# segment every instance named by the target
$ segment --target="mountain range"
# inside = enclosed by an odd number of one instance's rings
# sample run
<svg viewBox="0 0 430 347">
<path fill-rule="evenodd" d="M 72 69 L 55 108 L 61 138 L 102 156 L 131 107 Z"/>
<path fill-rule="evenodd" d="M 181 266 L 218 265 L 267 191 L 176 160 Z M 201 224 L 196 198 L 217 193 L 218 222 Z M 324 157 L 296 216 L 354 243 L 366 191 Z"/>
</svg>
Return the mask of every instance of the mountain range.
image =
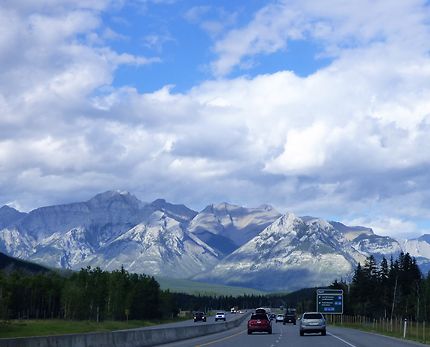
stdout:
<svg viewBox="0 0 430 347">
<path fill-rule="evenodd" d="M 430 234 L 411 240 L 396 240 L 390 237 L 376 235 L 371 228 L 359 226 L 348 226 L 336 221 L 329 221 L 309 216 L 300 217 L 290 213 L 282 214 L 270 205 L 264 205 L 254 208 L 247 208 L 226 203 L 212 204 L 197 212 L 181 204 L 173 204 L 161 199 L 146 203 L 141 201 L 128 192 L 108 191 L 95 196 L 88 201 L 37 208 L 26 214 L 6 205 L 0 208 L 0 252 L 14 257 L 39 263 L 45 266 L 76 270 L 88 266 L 97 266 L 111 271 L 123 266 L 128 271 L 166 277 L 186 279 L 254 288 L 267 291 L 280 290 L 291 290 L 305 287 L 325 285 L 336 279 L 349 278 L 358 262 L 363 262 L 367 256 L 374 255 L 377 259 L 395 257 L 403 250 L 416 257 L 423 271 L 430 269 Z"/>
</svg>

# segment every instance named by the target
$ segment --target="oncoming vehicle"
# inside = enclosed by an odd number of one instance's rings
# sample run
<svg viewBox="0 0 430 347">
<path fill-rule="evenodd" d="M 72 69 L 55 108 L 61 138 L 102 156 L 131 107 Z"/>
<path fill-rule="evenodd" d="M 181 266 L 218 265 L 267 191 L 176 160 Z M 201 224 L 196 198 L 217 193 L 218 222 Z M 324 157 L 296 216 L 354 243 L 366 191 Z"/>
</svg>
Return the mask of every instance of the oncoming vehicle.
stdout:
<svg viewBox="0 0 430 347">
<path fill-rule="evenodd" d="M 266 313 L 254 313 L 256 314 L 252 314 L 250 319 L 248 322 L 247 328 L 248 334 L 252 334 L 254 332 L 267 332 L 268 334 L 272 334 L 272 329 L 271 322 Z"/>
<path fill-rule="evenodd" d="M 326 335 L 326 321 L 324 317 L 321 313 L 317 312 L 305 312 L 302 316 L 300 322 L 300 336 L 304 336 L 305 333 L 321 333 L 322 337 Z"/>
<path fill-rule="evenodd" d="M 284 315 L 282 314 L 277 314 L 276 317 L 276 323 L 281 322 L 283 322 L 284 318 Z"/>
<path fill-rule="evenodd" d="M 226 321 L 226 316 L 224 312 L 217 312 L 215 316 L 215 321 L 222 320 Z"/>
<path fill-rule="evenodd" d="M 206 322 L 206 314 L 203 312 L 195 312 L 194 315 L 194 322 L 201 321 Z"/>
</svg>

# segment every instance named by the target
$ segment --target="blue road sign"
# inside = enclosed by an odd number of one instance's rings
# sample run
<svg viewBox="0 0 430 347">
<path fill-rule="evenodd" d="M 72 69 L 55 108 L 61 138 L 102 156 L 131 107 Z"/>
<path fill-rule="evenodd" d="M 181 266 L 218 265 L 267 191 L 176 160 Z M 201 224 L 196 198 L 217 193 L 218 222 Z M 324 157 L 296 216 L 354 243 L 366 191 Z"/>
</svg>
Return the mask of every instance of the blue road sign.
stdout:
<svg viewBox="0 0 430 347">
<path fill-rule="evenodd" d="M 317 290 L 316 295 L 316 299 L 317 311 L 322 313 L 333 314 L 343 314 L 343 290 L 337 289 L 328 289 L 322 288 Z"/>
</svg>

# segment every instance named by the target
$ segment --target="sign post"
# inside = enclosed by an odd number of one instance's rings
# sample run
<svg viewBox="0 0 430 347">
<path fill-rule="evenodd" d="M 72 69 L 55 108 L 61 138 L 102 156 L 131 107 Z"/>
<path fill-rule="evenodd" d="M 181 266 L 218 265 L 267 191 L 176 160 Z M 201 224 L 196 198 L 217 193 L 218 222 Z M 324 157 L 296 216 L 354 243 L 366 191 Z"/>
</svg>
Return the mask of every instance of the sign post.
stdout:
<svg viewBox="0 0 430 347">
<path fill-rule="evenodd" d="M 316 306 L 317 312 L 320 312 L 324 314 L 343 314 L 343 290 L 339 289 L 317 289 Z"/>
</svg>

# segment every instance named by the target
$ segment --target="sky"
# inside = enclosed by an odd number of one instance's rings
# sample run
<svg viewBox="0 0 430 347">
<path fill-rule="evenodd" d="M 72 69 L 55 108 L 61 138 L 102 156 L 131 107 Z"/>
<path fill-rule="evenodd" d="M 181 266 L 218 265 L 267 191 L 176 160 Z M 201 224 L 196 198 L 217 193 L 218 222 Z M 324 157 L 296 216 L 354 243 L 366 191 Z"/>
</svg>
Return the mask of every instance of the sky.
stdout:
<svg viewBox="0 0 430 347">
<path fill-rule="evenodd" d="M 279 210 L 371 227 L 379 234 L 401 237 L 414 237 L 430 232 L 430 2 L 422 0 L 395 1 L 391 0 L 289 0 L 267 1 L 254 0 L 216 1 L 192 0 L 2 0 L 0 6 L 0 206 L 7 204 L 24 212 L 43 206 L 87 200 L 96 194 L 108 190 L 127 190 L 145 202 L 160 198 L 199 210 L 212 203 L 227 202 L 252 208 L 267 202 Z"/>
</svg>

